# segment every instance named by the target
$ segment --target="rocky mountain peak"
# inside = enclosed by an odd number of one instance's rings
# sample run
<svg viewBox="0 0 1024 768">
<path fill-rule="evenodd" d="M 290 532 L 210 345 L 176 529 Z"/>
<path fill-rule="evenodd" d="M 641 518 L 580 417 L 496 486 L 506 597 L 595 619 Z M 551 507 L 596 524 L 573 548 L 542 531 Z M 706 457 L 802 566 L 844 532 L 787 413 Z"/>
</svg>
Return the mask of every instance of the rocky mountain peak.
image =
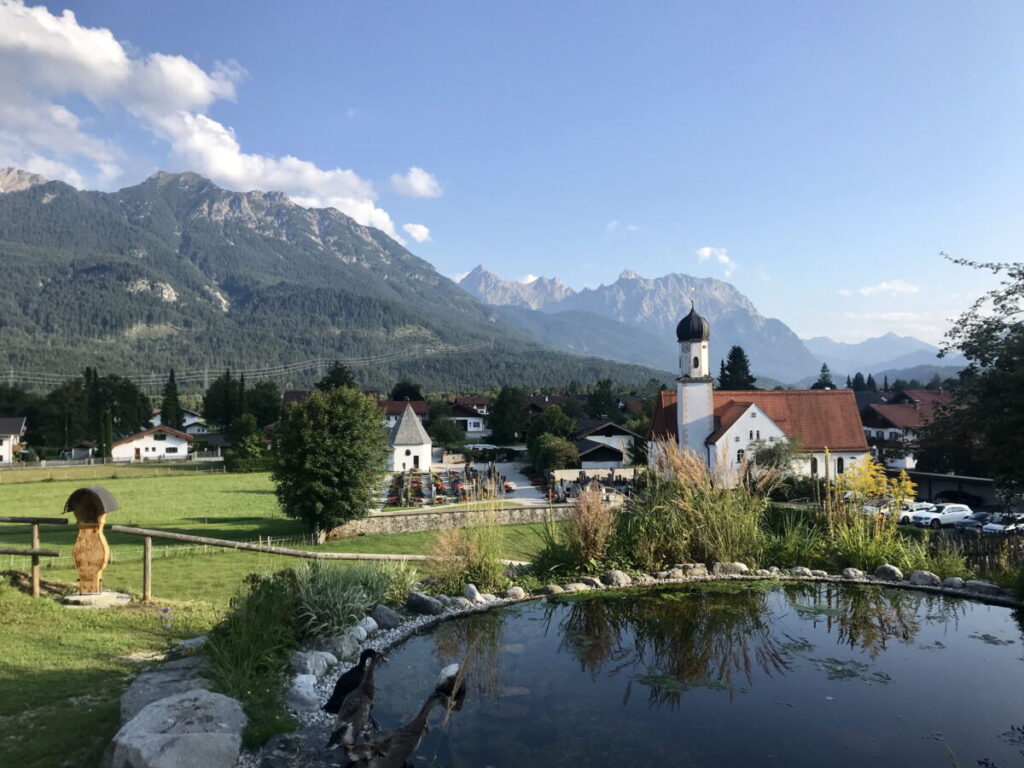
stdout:
<svg viewBox="0 0 1024 768">
<path fill-rule="evenodd" d="M 537 277 L 533 276 L 527 281 L 510 281 L 502 279 L 479 264 L 459 281 L 459 286 L 485 304 L 500 306 L 514 306 L 532 309 L 538 309 L 546 305 L 558 302 L 570 296 L 575 295 L 575 291 L 557 278 Z"/>
<path fill-rule="evenodd" d="M 22 191 L 31 187 L 48 183 L 48 179 L 40 175 L 26 171 L 13 167 L 0 168 L 0 194 Z"/>
</svg>

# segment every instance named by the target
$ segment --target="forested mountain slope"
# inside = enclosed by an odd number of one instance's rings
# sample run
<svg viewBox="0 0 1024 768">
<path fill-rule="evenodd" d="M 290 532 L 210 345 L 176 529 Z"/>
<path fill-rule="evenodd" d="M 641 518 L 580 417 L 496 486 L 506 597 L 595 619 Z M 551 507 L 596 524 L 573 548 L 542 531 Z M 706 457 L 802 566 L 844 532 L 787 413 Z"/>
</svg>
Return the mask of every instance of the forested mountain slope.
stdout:
<svg viewBox="0 0 1024 768">
<path fill-rule="evenodd" d="M 385 389 L 399 377 L 414 378 L 430 389 L 486 387 L 509 383 L 552 387 L 574 380 L 584 383 L 607 376 L 623 383 L 643 383 L 656 374 L 651 369 L 577 357 L 547 349 L 515 329 L 381 231 L 360 225 L 335 209 L 303 209 L 278 192 L 227 192 L 199 175 L 158 173 L 139 185 L 111 193 L 79 191 L 61 182 L 27 181 L 0 196 L 0 369 L 76 373 L 87 364 L 120 373 L 164 371 L 168 368 L 264 367 L 317 357 L 365 359 L 354 371 L 363 386 Z"/>
</svg>

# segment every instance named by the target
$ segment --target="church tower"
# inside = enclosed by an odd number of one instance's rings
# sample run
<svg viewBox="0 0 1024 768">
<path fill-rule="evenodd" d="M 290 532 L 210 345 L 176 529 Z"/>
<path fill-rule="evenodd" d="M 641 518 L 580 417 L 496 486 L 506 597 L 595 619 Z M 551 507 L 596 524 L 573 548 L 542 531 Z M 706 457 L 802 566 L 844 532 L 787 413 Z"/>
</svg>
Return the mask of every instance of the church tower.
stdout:
<svg viewBox="0 0 1024 768">
<path fill-rule="evenodd" d="M 677 339 L 679 346 L 680 375 L 677 381 L 677 406 L 676 410 L 678 442 L 681 451 L 691 450 L 704 461 L 710 464 L 706 440 L 714 430 L 713 381 L 710 372 L 708 342 L 710 335 L 710 325 L 691 305 L 691 312 L 677 324 Z"/>
</svg>

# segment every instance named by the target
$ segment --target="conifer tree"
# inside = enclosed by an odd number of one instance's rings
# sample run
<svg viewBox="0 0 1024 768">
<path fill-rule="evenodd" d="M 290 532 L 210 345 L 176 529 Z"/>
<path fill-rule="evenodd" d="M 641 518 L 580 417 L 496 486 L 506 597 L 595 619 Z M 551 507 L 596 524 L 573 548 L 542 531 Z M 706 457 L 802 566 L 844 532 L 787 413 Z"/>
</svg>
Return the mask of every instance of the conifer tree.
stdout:
<svg viewBox="0 0 1024 768">
<path fill-rule="evenodd" d="M 869 374 L 866 381 L 866 386 L 869 391 L 877 393 L 878 391 L 878 387 L 876 382 L 874 379 L 872 374 Z"/>
<path fill-rule="evenodd" d="M 811 386 L 811 389 L 836 389 L 828 365 L 823 363 L 818 380 Z"/>
<path fill-rule="evenodd" d="M 750 362 L 744 350 L 739 346 L 733 346 L 729 352 L 720 374 L 719 389 L 724 390 L 745 390 L 756 389 L 756 378 L 752 376 L 750 369 Z"/>
<path fill-rule="evenodd" d="M 855 391 L 865 391 L 867 388 L 867 384 L 864 377 L 862 373 L 858 371 L 855 375 L 852 382 L 852 389 Z"/>
<path fill-rule="evenodd" d="M 161 419 L 161 424 L 176 430 L 182 430 L 184 426 L 184 417 L 176 382 L 174 370 L 171 369 L 166 383 L 163 389 L 160 407 Z"/>
</svg>

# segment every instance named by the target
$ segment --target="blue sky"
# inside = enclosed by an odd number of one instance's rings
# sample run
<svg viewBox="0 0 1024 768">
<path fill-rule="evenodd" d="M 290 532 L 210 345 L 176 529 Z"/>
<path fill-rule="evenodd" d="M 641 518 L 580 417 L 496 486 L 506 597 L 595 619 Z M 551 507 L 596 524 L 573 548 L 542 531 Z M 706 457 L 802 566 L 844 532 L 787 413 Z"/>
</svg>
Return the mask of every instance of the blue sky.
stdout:
<svg viewBox="0 0 1024 768">
<path fill-rule="evenodd" d="M 767 315 L 780 317 L 800 334 L 856 340 L 890 330 L 937 341 L 947 323 L 993 280 L 943 262 L 938 251 L 983 260 L 1021 260 L 1024 159 L 1020 146 L 1024 116 L 1024 5 L 1019 2 L 405 3 L 130 2 L 51 3 L 41 7 L 0 2 L 0 165 L 16 164 L 90 188 L 111 189 L 138 182 L 156 169 L 196 170 L 230 188 L 280 188 L 306 204 L 330 204 L 391 232 L 448 276 L 482 263 L 502 276 L 555 275 L 576 287 L 611 282 L 626 268 L 651 278 L 672 271 L 729 279 Z"/>
</svg>

